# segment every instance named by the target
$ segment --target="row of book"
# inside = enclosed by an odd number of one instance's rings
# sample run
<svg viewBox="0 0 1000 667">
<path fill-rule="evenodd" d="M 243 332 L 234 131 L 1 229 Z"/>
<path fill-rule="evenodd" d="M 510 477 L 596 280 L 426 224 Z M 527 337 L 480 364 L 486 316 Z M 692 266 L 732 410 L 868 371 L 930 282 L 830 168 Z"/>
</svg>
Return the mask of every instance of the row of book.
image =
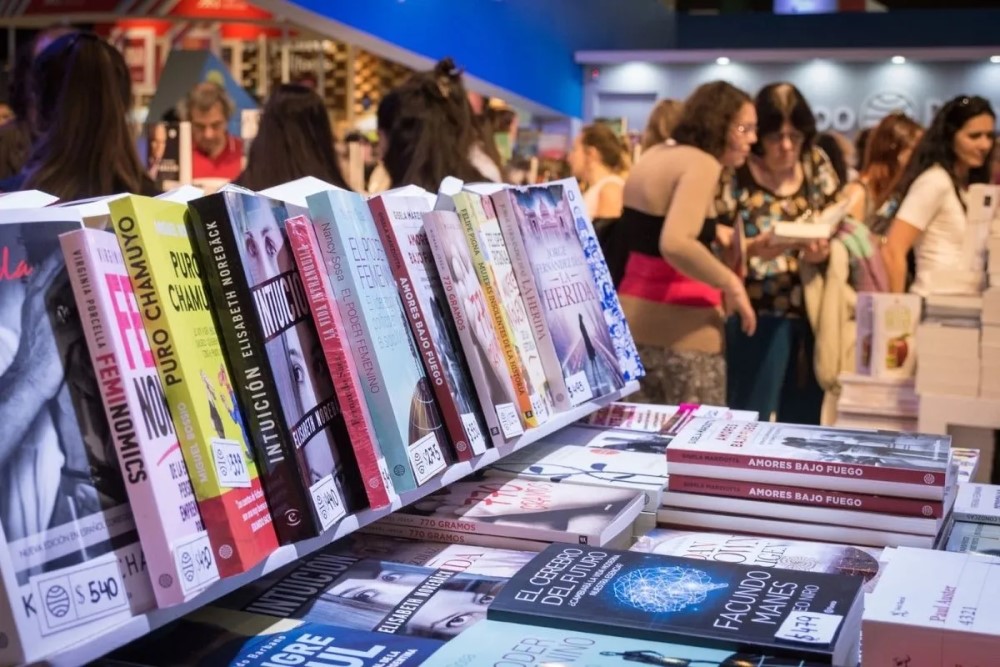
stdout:
<svg viewBox="0 0 1000 667">
<path fill-rule="evenodd" d="M 578 191 L 572 181 L 524 189 L 478 190 L 453 181 L 436 197 L 414 187 L 368 199 L 309 178 L 258 194 L 231 186 L 206 197 L 187 190 L 156 198 L 127 195 L 32 208 L 37 192 L 0 198 L 0 243 L 0 341 L 4 394 L 0 399 L 0 419 L 9 426 L 0 437 L 0 472 L 6 482 L 0 501 L 4 593 L 0 621 L 10 631 L 0 648 L 0 663 L 29 661 L 114 627 L 137 613 L 190 600 L 216 580 L 248 571 L 279 547 L 328 532 L 347 514 L 388 505 L 437 476 L 450 464 L 512 442 L 550 417 L 620 388 L 643 373 Z"/>
</svg>

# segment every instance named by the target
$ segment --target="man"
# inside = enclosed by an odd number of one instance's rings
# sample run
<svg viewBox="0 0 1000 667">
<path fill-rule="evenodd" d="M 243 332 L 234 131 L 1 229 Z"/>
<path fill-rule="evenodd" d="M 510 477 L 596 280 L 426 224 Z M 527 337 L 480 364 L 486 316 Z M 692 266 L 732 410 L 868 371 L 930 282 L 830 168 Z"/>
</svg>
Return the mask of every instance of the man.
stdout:
<svg viewBox="0 0 1000 667">
<path fill-rule="evenodd" d="M 228 135 L 228 122 L 235 110 L 235 105 L 222 86 L 212 82 L 202 82 L 194 87 L 188 95 L 183 106 L 186 118 L 190 122 L 193 147 L 192 164 L 193 179 L 216 179 L 233 180 L 241 173 L 243 152 L 241 139 Z"/>
</svg>

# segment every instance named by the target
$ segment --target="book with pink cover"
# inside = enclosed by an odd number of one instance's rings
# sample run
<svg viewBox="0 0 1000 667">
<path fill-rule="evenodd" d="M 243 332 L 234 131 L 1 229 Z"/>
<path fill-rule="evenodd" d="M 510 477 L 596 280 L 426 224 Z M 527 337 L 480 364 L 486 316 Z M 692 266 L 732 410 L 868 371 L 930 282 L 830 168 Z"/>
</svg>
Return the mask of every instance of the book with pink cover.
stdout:
<svg viewBox="0 0 1000 667">
<path fill-rule="evenodd" d="M 87 304 L 89 316 L 84 319 L 87 345 L 93 363 L 123 476 L 158 607 L 163 608 L 186 601 L 220 577 L 170 416 L 157 370 L 117 239 L 113 233 L 84 228 L 61 236 L 60 241 L 70 269 L 71 284 L 78 303 Z"/>
</svg>

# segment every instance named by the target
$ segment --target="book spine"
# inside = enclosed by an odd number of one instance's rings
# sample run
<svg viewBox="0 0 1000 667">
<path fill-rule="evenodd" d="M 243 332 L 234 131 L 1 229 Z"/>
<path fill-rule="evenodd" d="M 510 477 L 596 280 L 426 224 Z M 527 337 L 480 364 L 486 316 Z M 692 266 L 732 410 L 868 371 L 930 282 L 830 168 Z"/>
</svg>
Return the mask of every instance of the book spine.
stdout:
<svg viewBox="0 0 1000 667">
<path fill-rule="evenodd" d="M 490 383 L 478 352 L 476 344 L 455 286 L 448 263 L 448 256 L 443 246 L 441 236 L 434 218 L 426 218 L 425 228 L 433 257 L 438 270 L 444 295 L 449 307 L 461 347 L 468 365 L 476 396 L 479 402 L 491 442 L 495 448 L 500 446 L 507 440 L 497 410 L 513 413 L 517 409 L 511 404 L 501 407 L 493 404 Z M 514 413 L 511 422 L 516 422 L 517 432 L 522 432 L 519 417 Z M 495 369 L 502 373 L 504 369 Z"/>
<path fill-rule="evenodd" d="M 981 524 L 1000 525 L 1000 516 L 993 514 L 982 514 L 955 509 L 952 515 L 952 520 Z"/>
<path fill-rule="evenodd" d="M 316 536 L 321 532 L 321 524 L 306 492 L 311 484 L 303 451 L 294 446 L 282 415 L 274 373 L 267 356 L 250 285 L 247 281 L 223 195 L 216 194 L 195 200 L 189 206 L 191 217 L 190 232 L 203 269 L 203 281 L 214 304 L 213 316 L 239 400 L 261 472 L 262 481 L 279 540 L 283 544 L 289 544 Z"/>
<path fill-rule="evenodd" d="M 439 530 L 399 524 L 391 524 L 384 521 L 380 521 L 360 528 L 359 532 L 375 535 L 394 537 L 453 544 L 467 545 L 476 547 L 540 552 L 549 546 L 552 542 L 525 539 L 518 537 L 506 537 L 476 533 L 457 532 L 450 530 Z"/>
<path fill-rule="evenodd" d="M 572 212 L 575 229 L 593 278 L 618 361 L 625 381 L 637 381 L 646 374 L 619 300 L 605 259 L 592 224 L 587 215 L 579 185 L 574 177 L 555 182 L 564 186 L 565 196 Z"/>
<path fill-rule="evenodd" d="M 349 267 L 350 258 L 346 256 L 340 231 L 340 226 L 351 223 L 346 219 L 335 224 L 332 205 L 325 196 L 321 201 L 321 215 L 316 215 L 317 209 L 310 203 L 315 234 L 319 243 L 325 269 L 331 281 L 340 315 L 347 324 L 348 340 L 357 368 L 370 378 L 361 382 L 368 406 L 373 419 L 380 419 L 383 425 L 395 423 L 394 409 L 388 392 L 380 389 L 386 387 L 384 371 L 376 356 L 375 345 L 352 272 Z M 398 494 L 415 489 L 419 485 L 407 453 L 408 444 L 395 426 L 388 426 L 375 431 L 390 471 L 393 486 Z"/>
<path fill-rule="evenodd" d="M 518 220 L 511 204 L 512 191 L 505 189 L 492 195 L 491 199 L 497 214 L 497 218 L 524 306 L 552 395 L 556 410 L 561 411 L 571 409 L 572 403 L 563 371 L 548 324 Z"/>
<path fill-rule="evenodd" d="M 177 440 L 138 308 L 117 241 L 112 233 L 94 230 L 80 230 L 60 236 L 76 301 L 86 305 L 90 315 L 81 319 L 90 354 L 143 551 L 158 608 L 163 608 L 184 602 L 219 576 L 181 451 L 175 448 Z M 200 553 L 200 560 L 190 557 Z"/>
<path fill-rule="evenodd" d="M 379 197 L 368 201 L 385 251 L 391 272 L 396 283 L 407 321 L 414 337 L 417 349 L 436 398 L 439 410 L 456 457 L 462 461 L 471 459 L 473 452 L 469 444 L 461 414 L 448 382 L 445 378 L 439 349 L 430 331 L 422 308 L 415 292 L 418 288 L 402 256 L 402 252 L 383 199 Z"/>
<path fill-rule="evenodd" d="M 668 476 L 667 490 L 674 492 L 741 498 L 796 505 L 843 509 L 864 512 L 931 518 L 942 518 L 945 504 L 940 502 L 815 489 L 774 484 L 757 483 L 723 478 L 711 478 L 672 474 Z"/>
<path fill-rule="evenodd" d="M 177 216 L 169 221 L 141 215 L 134 196 L 111 202 L 112 221 L 138 302 L 179 441 L 221 576 L 226 577 L 244 572 L 276 549 L 277 541 L 254 461 L 237 424 L 230 424 L 216 405 L 218 388 L 210 376 L 209 369 L 230 383 L 206 298 L 200 291 L 197 264 L 183 221 L 184 205 L 170 203 L 169 213 L 156 218 Z M 206 401 L 216 424 L 209 425 L 205 417 L 206 407 L 198 401 Z M 196 391 L 199 381 L 206 384 L 205 391 Z M 188 376 L 197 368 L 202 378 Z M 170 271 L 171 261 L 177 265 Z"/>
<path fill-rule="evenodd" d="M 535 409 L 529 389 L 525 370 L 515 344 L 515 337 L 505 310 L 501 302 L 492 269 L 486 260 L 472 217 L 471 206 L 459 205 L 457 211 L 473 260 L 475 270 L 481 285 L 515 391 L 522 423 L 528 428 L 537 427 L 540 421 Z M 468 197 L 464 192 L 456 197 L 456 204 L 463 197 Z"/>
<path fill-rule="evenodd" d="M 320 269 L 323 265 L 320 248 L 311 224 L 305 219 L 292 218 L 284 223 L 290 244 L 304 284 L 327 364 L 330 369 L 351 444 L 355 452 L 370 506 L 376 509 L 390 505 L 395 495 L 383 455 L 374 437 L 374 431 L 353 360 L 345 348 L 347 337 L 328 276 Z"/>
</svg>

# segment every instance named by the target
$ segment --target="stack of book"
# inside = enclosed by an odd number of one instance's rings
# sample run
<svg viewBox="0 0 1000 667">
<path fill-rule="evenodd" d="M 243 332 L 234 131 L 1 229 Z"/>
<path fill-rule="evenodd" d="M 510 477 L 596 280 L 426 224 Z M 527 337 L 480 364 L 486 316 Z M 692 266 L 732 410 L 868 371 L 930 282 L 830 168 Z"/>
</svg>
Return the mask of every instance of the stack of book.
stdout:
<svg viewBox="0 0 1000 667">
<path fill-rule="evenodd" d="M 953 296 L 949 297 L 928 297 L 925 320 L 918 326 L 917 335 L 918 346 L 921 351 L 917 374 L 916 388 L 920 395 L 941 395 L 960 396 L 973 398 L 978 397 L 980 389 L 980 318 L 982 299 L 978 297 Z"/>
<path fill-rule="evenodd" d="M 995 400 L 1000 400 L 1000 235 L 991 239 L 991 258 L 996 245 L 996 260 L 998 276 L 998 282 L 991 285 L 989 289 L 984 292 L 982 299 L 982 306 L 980 340 L 980 397 Z"/>
<path fill-rule="evenodd" d="M 906 665 L 910 667 L 939 667 L 943 665 L 996 665 L 1000 649 L 1000 558 L 978 554 L 899 548 L 882 555 L 886 565 L 875 591 L 866 597 L 862 628 L 864 649 L 864 665 Z"/>
<path fill-rule="evenodd" d="M 901 431 L 916 431 L 919 406 L 919 397 L 916 391 L 914 377 L 882 378 L 843 372 L 838 379 L 841 389 L 837 405 L 837 415 L 834 425 L 839 428 L 858 429 L 879 429 Z"/>
<path fill-rule="evenodd" d="M 675 436 L 667 450 L 669 478 L 658 520 L 661 525 L 772 535 L 883 547 L 900 545 L 928 547 L 935 546 L 954 497 L 957 469 L 950 454 L 951 437 L 868 430 L 855 430 L 754 422 L 696 419 Z"/>
<path fill-rule="evenodd" d="M 983 553 L 1000 556 L 1000 486 L 974 483 L 961 483 L 955 500 L 949 532 L 944 548 L 949 551 Z"/>
</svg>

